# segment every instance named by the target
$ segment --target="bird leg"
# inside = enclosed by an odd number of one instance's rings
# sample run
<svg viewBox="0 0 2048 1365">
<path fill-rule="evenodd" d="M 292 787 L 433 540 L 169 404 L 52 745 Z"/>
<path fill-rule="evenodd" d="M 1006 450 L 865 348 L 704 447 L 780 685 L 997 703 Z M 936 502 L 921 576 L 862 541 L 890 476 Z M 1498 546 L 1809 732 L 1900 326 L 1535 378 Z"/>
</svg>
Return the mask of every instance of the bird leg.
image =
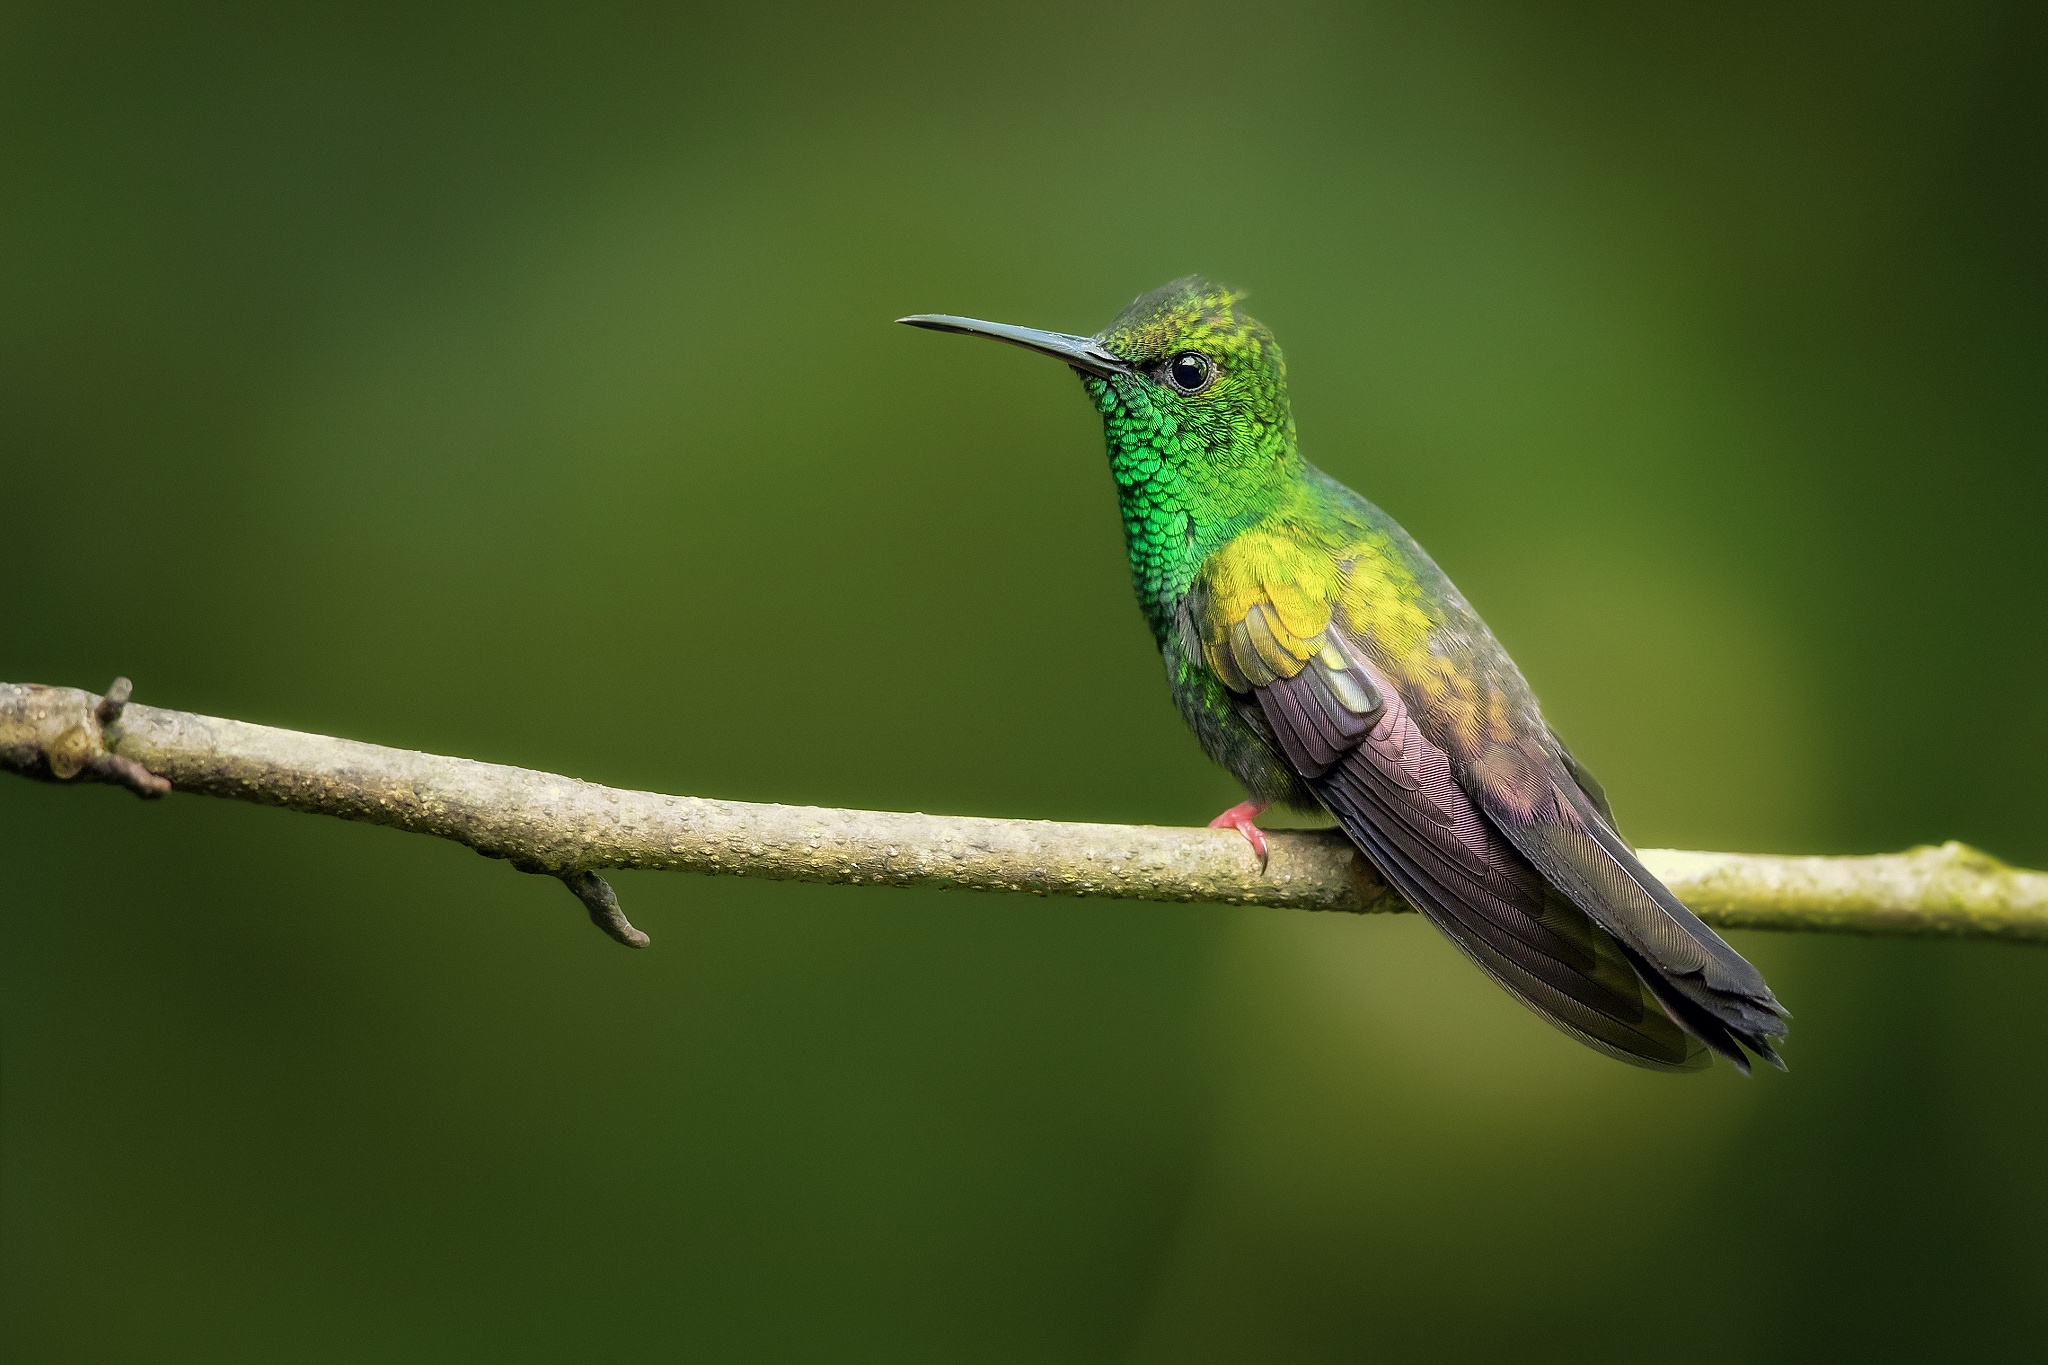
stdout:
<svg viewBox="0 0 2048 1365">
<path fill-rule="evenodd" d="M 1262 872 L 1267 868 L 1269 854 L 1265 833 L 1253 822 L 1270 804 L 1247 799 L 1223 812 L 1209 822 L 1209 829 L 1234 829 L 1244 836 L 1251 845 L 1258 858 Z"/>
</svg>

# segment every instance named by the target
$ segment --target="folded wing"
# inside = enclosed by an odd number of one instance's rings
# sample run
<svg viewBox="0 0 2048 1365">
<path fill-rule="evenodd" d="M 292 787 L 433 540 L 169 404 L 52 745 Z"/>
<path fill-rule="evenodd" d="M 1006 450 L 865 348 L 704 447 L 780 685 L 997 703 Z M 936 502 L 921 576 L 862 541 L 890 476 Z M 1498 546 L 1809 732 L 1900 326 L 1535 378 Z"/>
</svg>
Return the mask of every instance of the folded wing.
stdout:
<svg viewBox="0 0 2048 1365">
<path fill-rule="evenodd" d="M 1596 1049 L 1643 1066 L 1676 1070 L 1706 1066 L 1710 1049 L 1746 1072 L 1749 1052 L 1781 1066 L 1772 1041 L 1785 1033 L 1784 1012 L 1756 970 L 1664 888 L 1619 837 L 1600 787 L 1546 728 L 1519 672 L 1452 586 L 1397 528 L 1365 525 L 1373 513 L 1361 501 L 1356 542 L 1318 545 L 1270 530 L 1247 531 L 1211 557 L 1184 607 L 1184 634 L 1255 727 L 1395 886 L 1470 958 L 1537 1013 Z"/>
<path fill-rule="evenodd" d="M 1694 1070 L 1708 1065 L 1706 1050 L 1650 998 L 1627 950 L 1543 878 L 1488 820 L 1454 778 L 1450 761 L 1415 725 L 1397 691 L 1377 679 L 1356 652 L 1329 640 L 1293 677 L 1274 677 L 1249 689 L 1282 750 L 1353 839 L 1398 890 L 1481 969 L 1540 1016 L 1591 1047 L 1618 1059 L 1659 1070 Z"/>
</svg>

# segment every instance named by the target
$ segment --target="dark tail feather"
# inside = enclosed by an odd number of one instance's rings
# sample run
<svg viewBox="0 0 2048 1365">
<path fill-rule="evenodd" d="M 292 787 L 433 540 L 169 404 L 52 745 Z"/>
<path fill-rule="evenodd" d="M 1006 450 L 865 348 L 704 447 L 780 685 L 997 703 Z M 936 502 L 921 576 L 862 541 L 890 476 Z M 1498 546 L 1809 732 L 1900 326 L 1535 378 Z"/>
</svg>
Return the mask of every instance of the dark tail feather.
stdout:
<svg viewBox="0 0 2048 1365">
<path fill-rule="evenodd" d="M 1785 1012 L 1758 971 L 1651 875 L 1583 793 L 1560 793 L 1569 807 L 1562 822 L 1505 819 L 1488 810 L 1509 841 L 1578 906 L 1622 942 L 1646 983 L 1675 1021 L 1747 1072 L 1743 1048 L 1783 1069 L 1772 1040 L 1786 1036 Z"/>
<path fill-rule="evenodd" d="M 1643 994 L 1645 985 L 1621 945 L 1560 894 L 1549 891 L 1513 850 L 1495 836 L 1486 872 L 1477 875 L 1408 820 L 1397 806 L 1401 794 L 1384 788 L 1354 759 L 1317 784 L 1320 794 L 1348 833 L 1400 891 L 1475 964 L 1537 1014 L 1580 1041 L 1616 1059 L 1657 1070 L 1696 1071 L 1710 1060 L 1685 1027 Z"/>
</svg>

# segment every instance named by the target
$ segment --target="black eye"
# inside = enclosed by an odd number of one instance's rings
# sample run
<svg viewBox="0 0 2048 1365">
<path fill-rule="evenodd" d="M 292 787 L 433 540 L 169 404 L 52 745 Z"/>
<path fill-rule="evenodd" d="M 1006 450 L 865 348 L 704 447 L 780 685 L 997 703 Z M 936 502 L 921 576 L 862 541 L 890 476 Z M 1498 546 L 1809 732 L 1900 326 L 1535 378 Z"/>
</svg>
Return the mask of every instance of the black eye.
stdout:
<svg viewBox="0 0 2048 1365">
<path fill-rule="evenodd" d="M 1166 368 L 1169 382 L 1182 393 L 1190 394 L 1198 392 L 1210 383 L 1215 371 L 1213 364 L 1207 357 L 1195 352 L 1185 352 L 1171 358 Z"/>
</svg>

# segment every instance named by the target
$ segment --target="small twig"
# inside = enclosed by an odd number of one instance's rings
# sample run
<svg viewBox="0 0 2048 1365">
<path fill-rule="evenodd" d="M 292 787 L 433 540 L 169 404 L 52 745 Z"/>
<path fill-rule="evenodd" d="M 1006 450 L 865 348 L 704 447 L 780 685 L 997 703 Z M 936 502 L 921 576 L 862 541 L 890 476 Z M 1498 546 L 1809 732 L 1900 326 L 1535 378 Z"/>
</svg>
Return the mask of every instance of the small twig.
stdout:
<svg viewBox="0 0 2048 1365">
<path fill-rule="evenodd" d="M 127 703 L 119 683 L 103 699 L 78 690 L 0 683 L 0 768 L 44 780 L 112 782 L 150 796 L 170 789 L 277 806 L 431 834 L 564 881 L 612 938 L 641 947 L 647 938 L 626 922 L 598 869 L 640 868 L 785 879 L 1370 912 L 1408 909 L 1342 835 L 1329 831 L 1271 832 L 1265 871 L 1234 831 L 986 819 L 767 805 L 612 789 L 553 774 L 413 752 Z M 1961 844 L 1871 857 L 1786 857 L 1642 850 L 1643 861 L 1708 922 L 1722 927 L 1967 937 L 2048 942 L 2048 874 L 2015 869 Z"/>
<path fill-rule="evenodd" d="M 103 730 L 118 723 L 127 703 L 132 698 L 133 686 L 131 680 L 124 676 L 117 676 L 94 708 L 94 714 Z"/>
<path fill-rule="evenodd" d="M 601 876 L 589 871 L 573 871 L 561 875 L 560 880 L 585 905 L 593 924 L 620 943 L 633 948 L 644 948 L 650 945 L 649 936 L 632 925 L 624 914 L 613 888 Z"/>
<path fill-rule="evenodd" d="M 87 698 L 91 704 L 82 708 L 68 704 L 67 689 L 33 689 L 46 704 L 26 706 L 16 728 L 28 730 L 22 763 L 0 763 L 26 775 L 63 782 L 85 779 L 123 786 L 142 798 L 157 798 L 169 793 L 173 784 L 133 759 L 113 750 L 119 738 L 119 724 L 133 687 L 126 677 L 115 678 L 104 697 L 92 698 L 90 694 L 73 693 L 69 696 Z"/>
<path fill-rule="evenodd" d="M 139 797 L 146 799 L 161 798 L 173 789 L 169 781 L 150 772 L 142 765 L 122 755 L 107 752 L 92 759 L 92 770 L 95 775 L 116 785 L 124 786 Z"/>
</svg>

